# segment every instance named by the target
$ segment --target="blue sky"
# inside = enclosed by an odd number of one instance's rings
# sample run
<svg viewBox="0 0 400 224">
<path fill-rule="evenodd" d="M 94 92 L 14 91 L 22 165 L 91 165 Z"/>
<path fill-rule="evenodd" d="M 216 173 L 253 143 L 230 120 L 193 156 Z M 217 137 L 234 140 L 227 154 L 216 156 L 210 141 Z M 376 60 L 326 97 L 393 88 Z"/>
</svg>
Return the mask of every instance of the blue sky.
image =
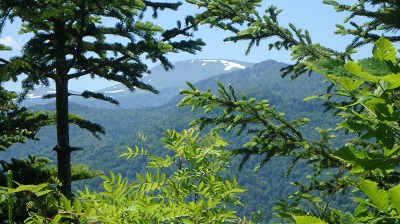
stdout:
<svg viewBox="0 0 400 224">
<path fill-rule="evenodd" d="M 264 11 L 268 5 L 272 4 L 284 10 L 280 15 L 280 26 L 287 26 L 288 23 L 293 23 L 297 28 L 308 29 L 314 42 L 318 42 L 325 46 L 340 50 L 344 49 L 346 43 L 352 40 L 350 37 L 343 37 L 332 34 L 335 30 L 335 24 L 341 24 L 347 14 L 335 12 L 333 8 L 322 3 L 322 1 L 308 0 L 299 1 L 291 0 L 270 0 L 264 2 L 260 10 Z M 203 25 L 195 35 L 195 37 L 203 39 L 207 45 L 203 49 L 203 51 L 193 55 L 185 53 L 173 54 L 168 55 L 171 61 L 176 61 L 194 59 L 226 59 L 253 62 L 255 63 L 269 59 L 273 59 L 277 61 L 288 63 L 292 63 L 290 52 L 284 51 L 268 51 L 268 42 L 264 41 L 259 47 L 253 47 L 252 51 L 245 57 L 245 51 L 248 44 L 244 42 L 240 43 L 223 42 L 224 38 L 232 34 L 230 33 L 216 29 L 211 29 Z M 2 57 L 9 57 L 13 55 L 18 54 L 22 47 L 29 37 L 29 35 L 18 35 L 19 22 L 12 24 L 8 24 L 0 37 L 0 42 L 13 47 L 14 51 L 6 53 L 2 52 Z M 188 14 L 195 14 L 199 9 L 195 6 L 184 3 L 179 12 L 160 12 L 158 20 L 155 23 L 167 28 L 175 25 L 177 20 L 182 20 Z M 89 90 L 96 90 L 116 84 L 103 80 L 98 80 L 92 81 L 87 78 L 81 78 L 80 80 L 71 82 L 70 89 L 75 90 L 83 90 L 90 86 Z M 19 83 L 9 83 L 4 86 L 8 89 L 15 90 L 19 89 Z M 360 57 L 364 57 L 369 54 L 371 47 L 364 48 L 359 52 Z M 156 65 L 149 63 L 149 68 Z M 345 1 L 348 3 L 353 1 Z"/>
</svg>

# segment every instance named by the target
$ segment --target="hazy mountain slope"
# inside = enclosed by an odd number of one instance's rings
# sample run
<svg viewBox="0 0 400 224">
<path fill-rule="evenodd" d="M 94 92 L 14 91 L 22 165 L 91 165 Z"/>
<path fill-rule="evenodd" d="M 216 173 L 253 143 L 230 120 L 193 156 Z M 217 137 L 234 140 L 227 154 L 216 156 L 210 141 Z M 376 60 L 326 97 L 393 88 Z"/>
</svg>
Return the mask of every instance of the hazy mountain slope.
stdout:
<svg viewBox="0 0 400 224">
<path fill-rule="evenodd" d="M 187 127 L 188 123 L 197 116 L 203 115 L 203 111 L 190 112 L 190 108 L 175 108 L 176 103 L 184 96 L 175 95 L 171 102 L 163 106 L 138 109 L 98 109 L 71 103 L 70 108 L 71 113 L 75 113 L 93 122 L 101 124 L 107 132 L 106 136 L 102 137 L 102 142 L 96 139 L 88 133 L 71 125 L 71 141 L 73 145 L 90 149 L 83 152 L 73 153 L 74 161 L 87 163 L 82 155 L 91 155 L 96 159 L 91 161 L 95 167 L 100 166 L 109 169 L 117 166 L 103 162 L 118 156 L 115 150 L 121 152 L 127 144 L 131 145 L 136 144 L 133 140 L 138 131 L 143 131 L 156 139 L 160 138 L 163 131 L 168 128 L 180 130 Z M 280 79 L 279 70 L 283 64 L 272 61 L 267 61 L 255 65 L 254 67 L 225 74 L 216 77 L 224 83 L 231 83 L 235 88 L 238 94 L 244 92 L 248 98 L 252 97 L 269 100 L 271 105 L 277 105 L 277 110 L 285 112 L 286 116 L 292 119 L 298 117 L 312 117 L 311 126 L 332 126 L 332 119 L 326 119 L 327 115 L 321 114 L 322 108 L 317 102 L 302 102 L 302 96 L 325 91 L 320 79 L 306 77 L 292 82 Z M 0 154 L 3 159 L 7 159 L 11 157 L 19 157 L 31 154 L 49 155 L 54 158 L 55 154 L 50 151 L 56 145 L 54 127 L 48 127 L 40 131 L 38 137 L 42 140 L 38 142 L 30 141 L 26 144 L 17 144 L 7 151 Z M 196 85 L 201 89 L 211 88 L 216 91 L 215 77 L 198 82 Z M 31 109 L 37 110 L 54 111 L 54 104 L 38 105 Z M 312 136 L 314 132 L 312 128 L 308 136 Z M 269 90 L 276 88 L 275 92 Z"/>
<path fill-rule="evenodd" d="M 77 98 L 75 101 L 76 102 L 93 107 L 108 108 L 138 108 L 160 106 L 169 101 L 172 97 L 178 93 L 179 89 L 185 86 L 186 81 L 195 82 L 219 75 L 219 74 L 226 73 L 237 70 L 241 70 L 252 66 L 252 63 L 226 60 L 203 60 L 191 60 L 175 62 L 173 70 L 167 71 L 166 72 L 162 66 L 157 66 L 152 69 L 150 74 L 145 75 L 142 79 L 144 82 L 150 84 L 158 89 L 161 93 L 155 94 L 139 90 L 138 90 L 133 93 L 128 90 L 125 86 L 121 85 L 112 86 L 98 91 L 118 100 L 120 104 L 118 107 L 105 102 L 101 102 L 97 100 L 85 100 Z"/>
<path fill-rule="evenodd" d="M 95 91 L 95 92 L 99 92 L 118 100 L 121 104 L 117 106 L 103 101 L 92 99 L 84 99 L 80 97 L 71 96 L 69 101 L 93 107 L 114 109 L 119 108 L 138 108 L 160 106 L 164 104 L 168 101 L 184 86 L 186 81 L 196 82 L 211 77 L 216 76 L 220 74 L 251 67 L 252 63 L 227 60 L 207 60 L 198 59 L 194 60 L 179 61 L 174 63 L 174 69 L 167 71 L 160 65 L 156 66 L 150 70 L 151 74 L 145 74 L 142 81 L 155 87 L 161 92 L 159 94 L 155 94 L 139 90 L 131 92 L 122 84 Z M 55 101 L 53 99 L 44 100 L 40 98 L 44 94 L 48 94 L 55 93 L 55 89 L 42 87 L 33 91 L 28 94 L 27 98 L 23 103 L 24 106 L 31 106 L 37 104 L 44 104 Z M 71 92 L 76 93 L 73 89 Z"/>
<path fill-rule="evenodd" d="M 303 99 L 308 96 L 325 93 L 329 83 L 323 83 L 324 78 L 320 75 L 314 74 L 310 76 L 304 75 L 294 80 L 290 80 L 289 76 L 282 79 L 280 69 L 287 66 L 287 64 L 272 60 L 268 60 L 255 64 L 249 68 L 232 72 L 227 74 L 222 74 L 216 77 L 220 81 L 225 84 L 232 84 L 237 90 L 253 88 L 263 88 L 277 95 L 285 97 L 292 97 L 298 99 Z M 205 89 L 211 86 L 217 87 L 211 80 L 207 79 L 197 83 L 197 86 L 202 89 Z"/>
</svg>

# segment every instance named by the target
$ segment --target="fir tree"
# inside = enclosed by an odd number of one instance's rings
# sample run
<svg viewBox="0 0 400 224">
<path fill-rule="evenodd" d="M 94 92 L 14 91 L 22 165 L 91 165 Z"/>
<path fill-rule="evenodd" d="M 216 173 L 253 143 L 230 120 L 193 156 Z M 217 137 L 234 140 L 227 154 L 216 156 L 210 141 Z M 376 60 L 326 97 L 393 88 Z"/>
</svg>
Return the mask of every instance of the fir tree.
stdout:
<svg viewBox="0 0 400 224">
<path fill-rule="evenodd" d="M 43 96 L 45 98 L 55 97 L 56 104 L 57 143 L 53 150 L 57 152 L 58 175 L 62 184 L 61 191 L 67 198 L 71 198 L 71 153 L 79 148 L 72 147 L 69 138 L 69 123 L 74 123 L 81 127 L 87 129 L 97 136 L 105 133 L 101 127 L 77 116 L 71 116 L 68 111 L 68 97 L 77 95 L 69 92 L 69 81 L 84 76 L 96 77 L 118 82 L 124 85 L 130 90 L 141 89 L 155 93 L 159 92 L 155 88 L 141 81 L 144 74 L 149 72 L 147 65 L 143 60 L 160 61 L 166 70 L 173 67 L 166 57 L 167 53 L 187 52 L 194 53 L 199 50 L 204 43 L 200 40 L 192 39 L 192 31 L 197 29 L 192 17 L 186 17 L 183 27 L 179 21 L 176 28 L 170 29 L 165 29 L 151 22 L 144 21 L 144 14 L 151 8 L 155 19 L 159 10 L 169 9 L 176 10 L 181 3 L 161 3 L 149 1 L 129 0 L 123 1 L 111 0 L 103 1 L 67 0 L 33 1 L 29 0 L 13 1 L 6 0 L 0 2 L 0 13 L 2 21 L 6 19 L 12 20 L 18 18 L 23 22 L 20 32 L 29 33 L 33 35 L 23 48 L 21 56 L 15 57 L 11 60 L 25 63 L 21 68 L 12 71 L 11 75 L 15 76 L 26 73 L 27 78 L 23 80 L 23 96 L 37 85 L 49 85 L 53 80 L 57 93 Z M 118 104 L 116 100 L 98 93 L 86 91 L 78 95 L 87 98 L 94 98 Z M 177 37 L 185 37 L 185 40 L 176 40 Z M 109 36 L 114 36 L 114 42 Z"/>
<path fill-rule="evenodd" d="M 36 134 L 42 126 L 48 125 L 54 123 L 54 119 L 46 113 L 40 112 L 34 113 L 26 108 L 24 107 L 20 107 L 13 101 L 19 96 L 14 92 L 7 91 L 2 87 L 0 85 L 0 127 L 1 125 L 0 134 L 0 150 L 3 151 L 5 150 L 13 144 L 18 142 L 22 143 L 26 141 L 26 139 L 36 139 Z"/>
<path fill-rule="evenodd" d="M 36 139 L 36 134 L 40 128 L 40 127 L 54 123 L 54 119 L 49 114 L 41 112 L 34 113 L 26 108 L 19 106 L 16 100 L 18 98 L 18 94 L 12 91 L 8 91 L 2 87 L 2 83 L 16 79 L 16 77 L 9 71 L 17 69 L 24 64 L 19 61 L 11 61 L 0 57 L 0 127 L 1 125 L 0 134 L 0 151 L 4 151 L 13 144 L 18 142 L 21 143 L 26 141 L 26 139 Z M 11 48 L 0 43 L 0 51 L 9 51 Z M 0 20 L 0 35 L 4 25 L 5 19 Z"/>
</svg>

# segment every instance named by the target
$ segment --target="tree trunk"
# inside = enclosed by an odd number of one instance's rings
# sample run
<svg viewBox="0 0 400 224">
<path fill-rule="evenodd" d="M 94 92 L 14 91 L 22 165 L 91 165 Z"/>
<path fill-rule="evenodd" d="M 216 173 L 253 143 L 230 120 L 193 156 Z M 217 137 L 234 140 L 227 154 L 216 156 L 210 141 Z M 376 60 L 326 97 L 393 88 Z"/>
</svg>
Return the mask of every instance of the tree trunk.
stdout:
<svg viewBox="0 0 400 224">
<path fill-rule="evenodd" d="M 61 183 L 60 189 L 67 199 L 72 199 L 71 182 L 72 182 L 71 171 L 71 149 L 69 139 L 69 121 L 68 116 L 69 112 L 68 101 L 68 70 L 66 60 L 66 51 L 65 47 L 66 45 L 64 23 L 60 21 L 55 21 L 54 28 L 57 43 L 56 48 L 57 53 L 56 60 L 56 74 L 55 78 L 56 86 L 56 111 L 57 115 L 56 119 L 57 127 L 56 129 L 57 133 L 57 145 L 55 149 L 57 153 L 58 178 Z"/>
<path fill-rule="evenodd" d="M 69 199 L 72 199 L 71 184 L 72 180 L 71 175 L 71 159 L 70 157 L 71 153 L 71 149 L 69 141 L 69 131 L 68 112 L 69 114 L 68 105 L 68 80 L 62 80 L 56 84 L 56 100 L 57 122 L 57 157 L 58 173 L 58 177 L 62 185 L 60 188 L 62 193 Z"/>
</svg>

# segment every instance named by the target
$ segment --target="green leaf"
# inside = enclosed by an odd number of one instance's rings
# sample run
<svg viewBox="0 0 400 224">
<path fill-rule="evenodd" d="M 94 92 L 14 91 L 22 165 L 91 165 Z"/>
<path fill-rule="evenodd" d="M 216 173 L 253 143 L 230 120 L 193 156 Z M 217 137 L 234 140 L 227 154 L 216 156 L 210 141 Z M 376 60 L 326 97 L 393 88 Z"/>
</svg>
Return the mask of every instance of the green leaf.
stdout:
<svg viewBox="0 0 400 224">
<path fill-rule="evenodd" d="M 355 220 L 353 216 L 348 212 L 347 212 L 341 217 L 340 222 L 340 224 L 354 224 L 355 222 Z"/>
<path fill-rule="evenodd" d="M 393 73 L 389 67 L 387 62 L 384 61 L 373 57 L 369 57 L 371 58 L 367 58 L 359 60 L 357 62 L 363 69 L 363 71 L 376 76 L 383 76 L 388 74 Z"/>
<path fill-rule="evenodd" d="M 395 48 L 391 42 L 386 38 L 383 36 L 377 40 L 374 45 L 373 50 L 373 56 L 381 60 L 390 61 L 394 63 L 396 62 L 396 52 Z"/>
<path fill-rule="evenodd" d="M 359 77 L 373 82 L 377 82 L 378 81 L 378 77 L 370 74 L 362 70 L 364 69 L 358 64 L 352 61 L 350 61 L 345 64 L 345 67 L 347 70 L 348 71 L 354 75 Z"/>
<path fill-rule="evenodd" d="M 361 86 L 364 82 L 363 80 L 354 79 L 340 78 L 342 79 L 337 79 L 335 80 L 340 81 L 339 83 L 346 91 L 351 92 L 352 92 Z"/>
<path fill-rule="evenodd" d="M 69 200 L 63 195 L 61 195 L 61 204 L 63 205 L 63 209 L 64 207 L 65 211 L 69 212 L 67 211 L 71 211 L 71 205 Z"/>
<path fill-rule="evenodd" d="M 246 188 L 238 187 L 237 186 L 234 190 L 234 192 L 239 193 L 243 193 L 247 191 Z"/>
<path fill-rule="evenodd" d="M 306 67 L 308 67 L 314 71 L 322 74 L 326 76 L 330 75 L 335 76 L 349 76 L 348 72 L 344 68 L 344 62 L 341 60 L 326 59 L 322 59 L 320 60 L 309 62 L 310 61 L 304 63 L 308 66 Z"/>
<path fill-rule="evenodd" d="M 388 85 L 387 89 L 394 89 L 400 87 L 400 73 L 395 73 L 397 74 L 392 74 L 380 77 L 379 79 L 383 80 L 389 83 L 389 87 Z"/>
<path fill-rule="evenodd" d="M 384 118 L 381 120 L 385 120 L 385 118 L 390 117 L 393 112 L 393 108 L 391 109 L 390 110 L 391 105 L 386 102 L 385 99 L 384 99 L 380 97 L 368 96 L 364 96 L 366 97 L 362 97 L 357 101 L 360 103 L 365 103 L 365 104 L 371 112 L 373 112 L 378 118 L 379 119 Z"/>
<path fill-rule="evenodd" d="M 356 132 L 360 132 L 365 130 L 369 130 L 370 128 L 370 126 L 366 124 L 352 120 L 346 120 L 348 121 L 343 121 L 343 122 L 338 124 L 338 127 L 343 128 L 345 128 L 350 131 Z"/>
<path fill-rule="evenodd" d="M 316 217 L 310 216 L 293 216 L 293 217 L 297 224 L 309 224 L 313 223 L 318 224 L 322 224 L 326 223 L 326 222 Z"/>
<path fill-rule="evenodd" d="M 400 146 L 398 146 L 388 149 L 387 148 L 383 148 L 385 157 L 389 157 L 395 153 L 398 153 L 400 149 Z"/>
<path fill-rule="evenodd" d="M 350 163 L 352 165 L 350 171 L 354 173 L 360 173 L 365 171 L 378 170 L 380 173 L 385 174 L 392 172 L 394 168 L 394 161 L 390 159 L 386 159 L 380 155 L 361 150 L 358 150 L 348 146 L 340 149 L 330 155 L 348 164 Z"/>
<path fill-rule="evenodd" d="M 329 100 L 328 99 L 334 95 L 332 94 L 324 94 L 322 95 L 316 95 L 307 97 L 303 99 L 303 101 L 307 101 L 315 99 Z"/>
<path fill-rule="evenodd" d="M 357 218 L 366 216 L 368 215 L 368 211 L 364 203 L 358 203 L 358 205 L 355 210 L 354 213 L 354 214 Z"/>
<path fill-rule="evenodd" d="M 186 84 L 193 90 L 197 90 L 197 89 L 191 82 L 187 81 Z"/>
<path fill-rule="evenodd" d="M 230 182 L 227 180 L 225 180 L 225 186 L 226 186 L 228 190 L 232 190 L 232 186 Z"/>
<path fill-rule="evenodd" d="M 39 196 L 39 197 L 49 193 L 53 191 L 51 190 L 43 190 L 45 191 L 36 192 L 36 195 Z"/>
<path fill-rule="evenodd" d="M 389 194 L 385 190 L 381 189 L 378 188 L 378 184 L 374 182 L 369 180 L 362 179 L 361 178 L 359 187 L 363 192 L 372 202 L 376 207 L 378 209 L 383 212 L 388 212 L 389 206 Z"/>
<path fill-rule="evenodd" d="M 73 202 L 73 206 L 75 211 L 78 213 L 82 212 L 82 206 L 81 202 L 77 199 L 76 198 Z"/>
<path fill-rule="evenodd" d="M 398 185 L 388 190 L 389 198 L 391 204 L 393 208 L 397 211 L 397 215 L 400 215 L 400 185 Z"/>
<path fill-rule="evenodd" d="M 61 214 L 58 214 L 55 216 L 54 217 L 51 221 L 51 223 L 57 224 L 61 222 L 58 221 L 60 221 L 62 217 Z"/>
<path fill-rule="evenodd" d="M 108 192 L 112 192 L 112 183 L 108 182 L 104 182 L 103 185 L 104 189 Z"/>
<path fill-rule="evenodd" d="M 387 149 L 389 149 L 393 148 L 396 142 L 396 138 L 395 134 L 390 126 L 386 124 L 382 124 L 382 123 L 378 125 L 376 132 L 376 137 L 379 144 Z"/>
</svg>

